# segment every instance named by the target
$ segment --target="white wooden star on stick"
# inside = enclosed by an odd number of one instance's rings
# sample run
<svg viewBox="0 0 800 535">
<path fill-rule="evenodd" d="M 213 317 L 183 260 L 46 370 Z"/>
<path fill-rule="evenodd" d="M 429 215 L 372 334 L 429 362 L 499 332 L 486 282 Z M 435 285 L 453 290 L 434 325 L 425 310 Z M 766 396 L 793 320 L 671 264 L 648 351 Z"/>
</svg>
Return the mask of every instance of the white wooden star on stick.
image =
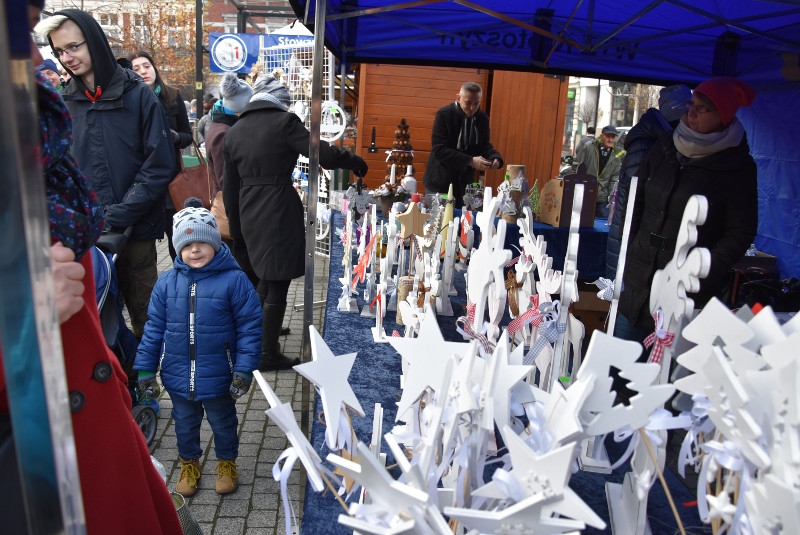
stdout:
<svg viewBox="0 0 800 535">
<path fill-rule="evenodd" d="M 544 535 L 568 533 L 585 528 L 584 522 L 567 519 L 550 517 L 544 513 L 545 500 L 542 496 L 534 495 L 500 511 L 488 511 L 449 507 L 444 508 L 444 514 L 457 520 L 469 528 L 473 529 L 482 534 L 494 533 L 527 535 L 528 534 Z"/>
<path fill-rule="evenodd" d="M 568 485 L 572 465 L 575 458 L 575 442 L 555 449 L 540 456 L 535 453 L 525 441 L 507 425 L 503 430 L 503 438 L 511 456 L 512 470 L 508 473 L 518 482 L 522 499 L 536 495 L 540 495 L 550 499 L 545 508 L 566 517 L 581 521 L 599 529 L 605 529 L 605 523 Z M 484 496 L 501 500 L 508 498 L 496 483 L 494 480 L 473 492 L 474 496 Z"/>
<path fill-rule="evenodd" d="M 357 448 L 360 464 L 352 462 L 334 454 L 329 454 L 326 459 L 332 464 L 367 490 L 372 504 L 382 507 L 390 515 L 402 515 L 408 518 L 408 512 L 411 508 L 424 506 L 428 500 L 427 493 L 394 480 L 388 472 L 370 452 L 367 445 L 359 443 Z"/>
<path fill-rule="evenodd" d="M 340 441 L 338 435 L 340 413 L 344 405 L 348 406 L 360 416 L 364 416 L 364 412 L 348 381 L 348 377 L 355 360 L 357 353 L 350 353 L 335 357 L 313 324 L 309 329 L 313 361 L 294 366 L 295 371 L 307 379 L 319 389 L 326 423 L 326 441 L 330 449 L 334 450 L 339 449 L 337 445 Z"/>
<path fill-rule="evenodd" d="M 307 476 L 316 492 L 321 492 L 325 487 L 320 470 L 321 460 L 315 450 L 297 424 L 292 406 L 288 403 L 282 403 L 266 381 L 261 373 L 256 370 L 253 375 L 265 396 L 271 408 L 265 411 L 267 415 L 286 435 L 291 444 L 306 470 Z"/>
<path fill-rule="evenodd" d="M 428 387 L 434 388 L 440 388 L 447 368 L 448 361 L 452 359 L 454 354 L 461 356 L 466 354 L 469 349 L 469 343 L 448 342 L 443 338 L 434 313 L 431 307 L 426 307 L 425 315 L 421 323 L 417 338 L 406 338 L 390 337 L 389 342 L 410 365 L 406 373 L 402 395 L 398 405 L 396 422 L 400 420 L 406 412 Z"/>
</svg>

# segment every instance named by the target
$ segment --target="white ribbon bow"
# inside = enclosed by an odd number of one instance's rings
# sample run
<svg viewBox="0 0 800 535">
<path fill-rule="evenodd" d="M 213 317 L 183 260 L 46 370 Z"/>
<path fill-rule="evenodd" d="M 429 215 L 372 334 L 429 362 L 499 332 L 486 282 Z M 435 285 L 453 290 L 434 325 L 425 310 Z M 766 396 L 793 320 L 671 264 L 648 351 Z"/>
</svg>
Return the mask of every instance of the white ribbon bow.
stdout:
<svg viewBox="0 0 800 535">
<path fill-rule="evenodd" d="M 523 365 L 532 365 L 535 359 L 544 348 L 546 344 L 553 344 L 557 341 L 558 336 L 566 332 L 566 323 L 559 323 L 560 309 L 560 302 L 556 300 L 551 303 L 546 302 L 539 305 L 540 315 L 533 319 L 532 324 L 538 317 L 542 320 L 538 328 L 538 336 L 534 344 L 525 356 L 523 360 Z"/>
<path fill-rule="evenodd" d="M 648 440 L 656 446 L 660 445 L 662 440 L 657 432 L 661 431 L 680 428 L 685 429 L 691 425 L 691 418 L 687 415 L 672 416 L 670 412 L 665 409 L 661 408 L 655 411 L 651 416 L 649 421 L 643 428 L 647 436 Z M 611 470 L 616 469 L 627 461 L 633 453 L 640 436 L 639 432 L 635 434 L 633 429 L 627 425 L 614 431 L 614 440 L 617 442 L 622 442 L 627 439 L 631 438 L 627 448 L 623 455 L 611 466 Z"/>
<path fill-rule="evenodd" d="M 607 301 L 612 301 L 614 293 L 614 281 L 606 278 L 600 277 L 592 283 L 600 289 L 597 293 L 598 298 Z"/>
</svg>

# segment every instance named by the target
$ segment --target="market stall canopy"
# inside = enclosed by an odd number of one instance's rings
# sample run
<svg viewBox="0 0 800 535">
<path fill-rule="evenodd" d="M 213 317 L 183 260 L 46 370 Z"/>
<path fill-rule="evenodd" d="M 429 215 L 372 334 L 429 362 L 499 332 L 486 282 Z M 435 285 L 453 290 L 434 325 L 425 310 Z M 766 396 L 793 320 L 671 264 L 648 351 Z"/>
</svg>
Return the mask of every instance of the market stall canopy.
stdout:
<svg viewBox="0 0 800 535">
<path fill-rule="evenodd" d="M 527 71 L 661 84 L 698 82 L 712 75 L 731 75 L 758 85 L 800 80 L 800 3 L 796 0 L 726 0 L 722 1 L 636 0 L 422 0 L 403 2 L 388 0 L 327 0 L 325 38 L 328 49 L 348 63 L 400 63 Z M 289 0 L 297 15 L 313 28 L 317 0 Z"/>
</svg>

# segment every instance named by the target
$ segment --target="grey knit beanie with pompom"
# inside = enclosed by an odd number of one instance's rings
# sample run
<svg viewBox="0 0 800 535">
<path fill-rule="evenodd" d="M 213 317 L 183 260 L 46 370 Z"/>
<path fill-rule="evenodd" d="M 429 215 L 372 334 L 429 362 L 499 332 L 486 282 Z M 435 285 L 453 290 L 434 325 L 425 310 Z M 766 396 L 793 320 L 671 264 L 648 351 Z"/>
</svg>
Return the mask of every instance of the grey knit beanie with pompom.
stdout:
<svg viewBox="0 0 800 535">
<path fill-rule="evenodd" d="M 189 197 L 184 204 L 185 208 L 176 213 L 173 217 L 173 234 L 172 239 L 175 250 L 180 254 L 183 248 L 193 242 L 201 242 L 211 244 L 216 254 L 221 246 L 221 239 L 216 220 L 209 210 L 204 208 L 201 200 L 195 197 Z"/>
<path fill-rule="evenodd" d="M 223 106 L 235 113 L 240 113 L 249 102 L 253 92 L 253 88 L 243 80 L 239 79 L 234 72 L 226 72 L 219 85 L 219 91 L 223 102 Z"/>
</svg>

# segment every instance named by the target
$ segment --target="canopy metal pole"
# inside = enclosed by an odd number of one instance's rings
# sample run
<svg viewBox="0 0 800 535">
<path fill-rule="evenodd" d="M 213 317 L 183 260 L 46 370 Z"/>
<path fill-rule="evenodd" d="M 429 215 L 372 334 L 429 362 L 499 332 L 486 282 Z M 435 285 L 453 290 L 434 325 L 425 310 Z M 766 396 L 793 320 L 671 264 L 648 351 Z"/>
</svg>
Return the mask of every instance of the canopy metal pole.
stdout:
<svg viewBox="0 0 800 535">
<path fill-rule="evenodd" d="M 4 282 L 0 296 L 0 339 L 16 457 L 29 531 L 35 535 L 57 533 L 81 535 L 86 533 L 85 521 L 72 425 L 50 257 L 50 239 L 44 181 L 39 157 L 39 134 L 37 112 L 37 92 L 30 55 L 29 33 L 8 31 L 12 26 L 28 28 L 27 9 L 16 10 L 9 1 L 4 5 L 13 7 L 8 11 L 0 5 L 0 26 L 5 33 L 0 40 L 0 76 L 7 82 L 0 85 L 0 112 L 5 120 L 0 123 L 0 216 L 3 232 L 0 236 L 0 281 Z"/>
<path fill-rule="evenodd" d="M 315 251 L 319 173 L 319 155 L 320 145 L 322 77 L 324 46 L 324 30 L 326 7 L 326 0 L 317 0 L 316 7 L 312 76 L 311 123 L 310 132 L 308 187 L 305 259 L 303 353 L 302 362 L 312 361 L 309 331 L 309 327 L 314 324 L 314 285 Z M 301 397 L 302 408 L 301 413 L 301 429 L 307 436 L 310 428 L 309 414 L 310 388 L 308 381 L 303 378 Z"/>
</svg>

